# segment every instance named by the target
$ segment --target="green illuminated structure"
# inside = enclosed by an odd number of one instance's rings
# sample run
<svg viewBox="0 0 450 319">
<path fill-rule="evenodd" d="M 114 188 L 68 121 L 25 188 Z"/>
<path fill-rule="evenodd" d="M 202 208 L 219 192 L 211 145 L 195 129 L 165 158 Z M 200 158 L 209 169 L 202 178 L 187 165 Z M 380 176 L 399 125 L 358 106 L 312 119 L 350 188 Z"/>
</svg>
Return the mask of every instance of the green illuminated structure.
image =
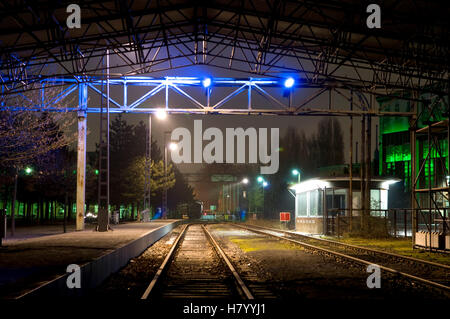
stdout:
<svg viewBox="0 0 450 319">
<path fill-rule="evenodd" d="M 410 125 L 408 117 L 380 117 L 380 139 L 381 145 L 380 150 L 379 173 L 383 176 L 395 176 L 402 179 L 405 191 L 411 191 L 411 166 Z M 419 185 L 428 186 L 428 173 L 430 172 L 432 179 L 431 183 L 435 184 L 439 181 L 445 179 L 445 173 L 442 169 L 438 170 L 435 168 L 437 160 L 442 157 L 447 158 L 448 154 L 447 138 L 441 137 L 437 143 L 438 147 L 428 147 L 428 140 L 424 138 L 416 140 L 416 167 L 420 167 L 423 162 L 424 166 L 424 177 L 419 181 Z M 441 121 L 447 118 L 446 111 L 448 103 L 448 97 L 441 98 L 432 94 L 426 93 L 420 96 L 419 99 L 429 101 L 429 104 L 417 102 L 417 112 L 418 116 L 417 125 L 417 129 L 425 127 L 431 122 L 436 122 Z M 387 111 L 394 111 L 413 112 L 413 107 L 412 102 L 401 98 L 409 98 L 408 94 L 401 95 L 397 98 L 381 98 L 377 99 L 380 106 L 380 110 Z M 430 148 L 432 161 L 425 161 L 428 155 Z M 427 167 L 431 164 L 430 171 Z"/>
</svg>

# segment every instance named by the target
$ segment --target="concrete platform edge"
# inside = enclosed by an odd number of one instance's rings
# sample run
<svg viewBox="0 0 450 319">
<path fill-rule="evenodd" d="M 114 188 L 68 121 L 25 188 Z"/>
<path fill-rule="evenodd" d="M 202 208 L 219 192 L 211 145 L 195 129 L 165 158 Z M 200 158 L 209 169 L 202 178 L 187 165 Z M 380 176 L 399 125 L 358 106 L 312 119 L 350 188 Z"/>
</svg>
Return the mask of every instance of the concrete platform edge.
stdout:
<svg viewBox="0 0 450 319">
<path fill-rule="evenodd" d="M 17 297 L 17 299 L 48 296 L 60 297 L 69 296 L 82 296 L 86 294 L 87 290 L 97 287 L 107 278 L 112 274 L 118 271 L 128 263 L 131 259 L 136 257 L 146 250 L 150 246 L 168 233 L 174 228 L 184 222 L 180 220 L 157 228 L 145 234 L 141 237 L 114 250 L 108 251 L 103 255 L 87 263 L 80 265 L 81 279 L 81 288 L 77 288 L 69 289 L 66 282 L 67 278 L 70 274 L 64 274 L 33 289 Z"/>
</svg>

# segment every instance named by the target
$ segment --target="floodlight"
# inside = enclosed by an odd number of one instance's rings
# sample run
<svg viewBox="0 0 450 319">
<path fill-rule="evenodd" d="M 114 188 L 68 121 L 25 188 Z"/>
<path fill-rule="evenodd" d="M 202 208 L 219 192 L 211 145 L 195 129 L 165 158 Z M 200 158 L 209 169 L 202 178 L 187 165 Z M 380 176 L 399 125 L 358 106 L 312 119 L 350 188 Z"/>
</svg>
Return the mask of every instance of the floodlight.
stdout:
<svg viewBox="0 0 450 319">
<path fill-rule="evenodd" d="M 290 77 L 286 79 L 284 83 L 285 88 L 292 88 L 295 83 L 295 80 L 291 77 Z"/>
<path fill-rule="evenodd" d="M 202 84 L 204 88 L 206 88 L 210 87 L 211 83 L 212 83 L 211 78 L 205 78 L 204 80 L 203 78 Z"/>
<path fill-rule="evenodd" d="M 169 149 L 172 151 L 176 150 L 178 147 L 179 146 L 175 143 L 171 142 L 170 144 L 169 142 Z"/>
<path fill-rule="evenodd" d="M 156 112 L 156 117 L 161 120 L 162 120 L 166 119 L 167 115 L 167 111 L 166 113 L 165 109 L 158 109 Z"/>
</svg>

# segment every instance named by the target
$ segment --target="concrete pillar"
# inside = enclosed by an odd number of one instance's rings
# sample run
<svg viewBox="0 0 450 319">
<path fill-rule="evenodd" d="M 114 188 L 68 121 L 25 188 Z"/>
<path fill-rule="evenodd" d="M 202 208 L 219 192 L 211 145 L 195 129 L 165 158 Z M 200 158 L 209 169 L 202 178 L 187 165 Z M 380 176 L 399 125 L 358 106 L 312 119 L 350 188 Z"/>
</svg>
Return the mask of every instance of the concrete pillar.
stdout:
<svg viewBox="0 0 450 319">
<path fill-rule="evenodd" d="M 87 123 L 87 116 L 86 112 L 87 104 L 87 85 L 83 84 L 79 84 L 79 106 L 80 110 L 78 113 L 78 135 L 77 158 L 77 182 L 76 205 L 76 230 L 79 231 L 84 230 L 85 202 L 85 193 L 86 171 L 86 145 Z"/>
</svg>

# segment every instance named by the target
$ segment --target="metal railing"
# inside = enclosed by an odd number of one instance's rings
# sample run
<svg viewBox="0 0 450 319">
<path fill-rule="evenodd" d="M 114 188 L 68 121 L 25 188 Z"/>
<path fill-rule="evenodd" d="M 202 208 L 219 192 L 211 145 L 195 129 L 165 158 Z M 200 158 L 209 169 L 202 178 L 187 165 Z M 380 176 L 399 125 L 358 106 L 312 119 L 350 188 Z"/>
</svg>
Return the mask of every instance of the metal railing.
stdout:
<svg viewBox="0 0 450 319">
<path fill-rule="evenodd" d="M 346 208 L 329 208 L 325 214 L 325 234 L 340 236 L 345 233 L 354 232 L 372 231 L 381 235 L 383 234 L 395 237 L 411 237 L 413 232 L 414 218 L 415 214 L 416 220 L 414 232 L 422 231 L 448 233 L 450 225 L 449 220 L 449 208 L 431 209 L 431 224 L 429 216 L 430 209 L 417 209 L 405 208 L 383 209 L 370 209 L 368 214 L 364 215 L 362 209 L 352 209 L 352 215 L 350 218 L 350 210 Z"/>
</svg>

